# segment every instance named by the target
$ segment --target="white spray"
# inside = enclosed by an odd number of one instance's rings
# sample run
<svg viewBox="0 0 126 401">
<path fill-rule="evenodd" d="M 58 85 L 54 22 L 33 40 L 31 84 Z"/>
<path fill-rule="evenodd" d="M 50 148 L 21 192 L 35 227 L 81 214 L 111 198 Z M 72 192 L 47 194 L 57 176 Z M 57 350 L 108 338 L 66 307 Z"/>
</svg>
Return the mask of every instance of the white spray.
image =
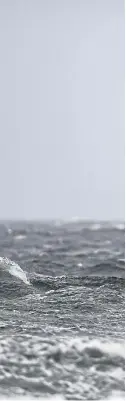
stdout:
<svg viewBox="0 0 126 401">
<path fill-rule="evenodd" d="M 24 282 L 25 284 L 30 285 L 30 283 L 27 278 L 26 274 L 17 263 L 14 262 L 7 258 L 1 257 L 0 258 L 0 269 L 1 269 L 8 272 L 10 274 L 18 278 Z"/>
</svg>

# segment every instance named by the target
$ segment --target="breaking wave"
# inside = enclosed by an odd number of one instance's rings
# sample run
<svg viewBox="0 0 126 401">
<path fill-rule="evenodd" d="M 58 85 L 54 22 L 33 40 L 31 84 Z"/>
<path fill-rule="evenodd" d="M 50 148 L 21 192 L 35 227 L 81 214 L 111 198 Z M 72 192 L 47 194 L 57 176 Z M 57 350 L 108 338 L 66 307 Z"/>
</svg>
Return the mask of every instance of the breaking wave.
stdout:
<svg viewBox="0 0 126 401">
<path fill-rule="evenodd" d="M 69 286 L 76 287 L 100 287 L 106 285 L 118 286 L 124 287 L 125 283 L 125 269 L 124 263 L 119 265 L 119 263 L 116 267 L 114 263 L 105 263 L 97 265 L 83 269 L 82 274 L 80 275 L 62 275 L 54 276 L 43 274 L 32 272 L 34 273 L 29 273 L 27 278 L 27 273 L 16 263 L 7 258 L 0 257 L 0 274 L 6 275 L 7 273 L 12 276 L 20 280 L 27 285 L 33 284 L 31 285 L 34 287 L 42 288 L 47 291 L 52 290 L 56 290 L 64 288 Z M 13 290 L 15 283 L 9 282 L 8 280 L 7 284 L 7 288 Z M 2 279 L 1 281 L 1 287 L 2 285 Z"/>
<path fill-rule="evenodd" d="M 2 271 L 7 273 L 7 272 L 11 275 L 16 277 L 17 278 L 21 280 L 26 284 L 29 285 L 30 283 L 28 279 L 27 278 L 26 274 L 17 263 L 14 262 L 7 258 L 1 257 L 0 258 L 0 270 L 2 270 Z"/>
</svg>

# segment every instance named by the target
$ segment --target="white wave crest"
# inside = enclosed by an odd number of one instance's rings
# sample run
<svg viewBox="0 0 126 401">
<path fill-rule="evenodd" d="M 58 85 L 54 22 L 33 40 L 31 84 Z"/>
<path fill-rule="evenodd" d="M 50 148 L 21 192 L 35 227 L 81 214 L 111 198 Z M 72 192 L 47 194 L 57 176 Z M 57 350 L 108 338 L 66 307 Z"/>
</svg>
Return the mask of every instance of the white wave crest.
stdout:
<svg viewBox="0 0 126 401">
<path fill-rule="evenodd" d="M 107 355 L 107 354 L 112 356 L 115 357 L 119 356 L 123 358 L 125 358 L 125 346 L 124 341 L 120 342 L 116 342 L 110 341 L 105 342 L 105 341 L 97 339 L 88 340 L 88 339 L 83 340 L 79 338 L 65 339 L 64 337 L 64 342 L 59 344 L 58 349 L 59 350 L 64 354 L 67 354 L 69 350 L 73 350 L 76 351 L 81 354 L 83 353 L 83 354 L 88 351 L 90 351 L 90 357 L 91 359 L 94 350 L 99 351 Z"/>
<path fill-rule="evenodd" d="M 26 239 L 26 235 L 17 235 L 13 238 L 17 241 L 20 241 Z"/>
<path fill-rule="evenodd" d="M 125 224 L 123 223 L 116 223 L 114 224 L 116 225 L 112 226 L 118 230 L 124 230 L 125 228 Z"/>
<path fill-rule="evenodd" d="M 90 227 L 89 227 L 91 231 L 96 231 L 102 229 L 102 225 L 97 223 L 92 224 Z"/>
<path fill-rule="evenodd" d="M 9 259 L 4 257 L 0 257 L 0 269 L 1 269 L 18 278 L 24 282 L 25 284 L 30 285 L 30 283 L 27 278 L 26 274 L 17 263 L 14 262 Z"/>
</svg>

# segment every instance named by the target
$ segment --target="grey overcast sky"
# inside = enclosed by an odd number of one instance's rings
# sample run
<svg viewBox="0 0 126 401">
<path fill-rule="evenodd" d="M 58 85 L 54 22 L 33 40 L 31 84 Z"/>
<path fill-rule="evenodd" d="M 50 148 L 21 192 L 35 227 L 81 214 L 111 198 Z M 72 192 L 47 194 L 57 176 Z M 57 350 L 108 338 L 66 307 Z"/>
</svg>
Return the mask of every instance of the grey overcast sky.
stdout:
<svg viewBox="0 0 126 401">
<path fill-rule="evenodd" d="M 0 0 L 0 183 L 0 218 L 20 218 L 24 219 L 69 218 L 76 216 L 88 219 L 124 219 L 124 213 L 124 0 Z"/>
</svg>

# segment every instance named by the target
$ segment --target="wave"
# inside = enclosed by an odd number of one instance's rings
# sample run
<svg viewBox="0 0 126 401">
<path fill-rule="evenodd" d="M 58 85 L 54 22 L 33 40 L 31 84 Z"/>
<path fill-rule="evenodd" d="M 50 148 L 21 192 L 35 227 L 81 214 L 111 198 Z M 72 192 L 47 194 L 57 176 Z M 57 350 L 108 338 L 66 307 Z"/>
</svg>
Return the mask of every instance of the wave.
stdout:
<svg viewBox="0 0 126 401">
<path fill-rule="evenodd" d="M 28 279 L 27 278 L 26 274 L 17 263 L 14 262 L 9 259 L 4 257 L 0 257 L 0 268 L 2 271 L 7 272 L 11 275 L 16 277 L 21 280 L 27 285 L 30 285 L 30 283 Z"/>
<path fill-rule="evenodd" d="M 60 290 L 70 286 L 75 287 L 93 287 L 91 288 L 106 286 L 106 287 L 110 286 L 114 288 L 114 289 L 119 286 L 123 289 L 125 286 L 125 281 L 123 277 L 110 277 L 100 276 L 102 277 L 96 276 L 54 276 L 56 277 L 46 275 L 36 274 L 32 274 L 34 275 L 30 276 L 30 281 L 34 287 L 42 288 L 45 291 L 56 290 Z"/>
<path fill-rule="evenodd" d="M 57 289 L 61 287 L 72 285 L 73 286 L 100 286 L 104 284 L 108 285 L 113 284 L 115 285 L 119 283 L 124 286 L 125 284 L 125 264 L 123 260 L 119 261 L 112 260 L 111 262 L 107 262 L 101 263 L 91 266 L 87 268 L 82 268 L 82 265 L 80 266 L 81 270 L 80 274 L 76 275 L 77 274 L 71 275 L 59 275 L 57 276 L 45 275 L 38 273 L 34 273 L 30 276 L 30 280 L 33 285 L 47 289 Z"/>
<path fill-rule="evenodd" d="M 125 222 L 123 221 L 86 221 L 85 219 L 76 217 L 68 220 L 64 220 L 56 221 L 54 222 L 54 226 L 58 227 L 62 226 L 70 228 L 71 227 L 72 229 L 74 225 L 75 226 L 79 228 L 80 225 L 80 228 L 84 228 L 88 230 L 94 231 L 101 230 L 114 230 L 112 229 L 124 231 L 125 229 Z"/>
<path fill-rule="evenodd" d="M 124 261 L 110 260 L 112 261 L 107 260 L 109 261 L 99 263 L 95 265 L 88 268 L 85 268 L 84 273 L 85 271 L 86 275 L 93 276 L 97 276 L 114 277 L 125 278 L 125 265 Z"/>
<path fill-rule="evenodd" d="M 6 279 L 6 272 L 13 276 L 22 281 L 27 285 L 33 284 L 33 287 L 43 288 L 44 291 L 57 290 L 64 288 L 68 286 L 78 287 L 100 287 L 104 285 L 109 286 L 107 285 L 111 285 L 118 286 L 119 285 L 124 287 L 125 283 L 124 279 L 125 277 L 125 268 L 124 261 L 121 260 L 116 266 L 115 262 L 98 264 L 90 267 L 81 269 L 81 274 L 75 275 L 70 274 L 66 275 L 60 275 L 56 276 L 48 275 L 43 274 L 34 272 L 33 273 L 29 273 L 28 278 L 26 273 L 18 264 L 13 261 L 9 259 L 4 257 L 0 257 L 0 271 L 4 276 L 5 281 Z M 10 285 L 13 290 L 15 284 L 11 282 L 7 282 L 8 290 Z"/>
<path fill-rule="evenodd" d="M 93 225 L 89 226 L 89 229 L 93 231 L 102 230 L 113 230 L 113 229 L 117 230 L 121 231 L 119 230 L 124 231 L 125 229 L 125 224 L 123 223 L 104 223 L 98 224 L 94 223 Z"/>
<path fill-rule="evenodd" d="M 120 365 L 120 362 L 124 364 L 125 358 L 125 345 L 124 341 L 118 342 L 110 340 L 106 341 L 103 339 L 73 338 L 64 337 L 62 340 L 57 338 L 52 340 L 43 338 L 40 342 L 39 351 L 47 359 L 58 361 L 62 363 L 66 357 L 66 359 L 70 360 L 74 358 L 78 366 L 83 366 L 81 365 L 87 366 L 92 365 L 92 362 L 97 364 L 98 359 L 102 366 L 106 361 L 101 358 L 106 358 L 107 365 L 111 361 L 112 365 L 115 357 Z M 34 339 L 31 339 L 32 352 L 35 346 Z M 80 356 L 80 359 L 77 358 Z M 115 362 L 114 365 L 115 367 Z"/>
<path fill-rule="evenodd" d="M 20 241 L 26 239 L 27 238 L 26 235 L 18 235 L 14 236 L 14 238 L 16 241 Z"/>
<path fill-rule="evenodd" d="M 124 342 L 105 341 L 101 339 L 71 338 L 66 337 L 62 338 L 44 338 L 37 336 L 17 336 L 12 338 L 4 337 L 4 345 L 1 349 L 1 386 L 11 386 L 14 381 L 15 390 L 21 386 L 22 389 L 26 389 L 28 395 L 33 393 L 46 399 L 48 394 L 50 400 L 55 395 L 62 400 L 62 396 L 67 399 L 73 399 L 90 400 L 97 399 L 101 400 L 106 399 L 112 399 L 114 390 L 117 397 L 121 391 L 124 398 L 125 359 Z M 8 367 L 6 375 L 6 366 Z"/>
</svg>

